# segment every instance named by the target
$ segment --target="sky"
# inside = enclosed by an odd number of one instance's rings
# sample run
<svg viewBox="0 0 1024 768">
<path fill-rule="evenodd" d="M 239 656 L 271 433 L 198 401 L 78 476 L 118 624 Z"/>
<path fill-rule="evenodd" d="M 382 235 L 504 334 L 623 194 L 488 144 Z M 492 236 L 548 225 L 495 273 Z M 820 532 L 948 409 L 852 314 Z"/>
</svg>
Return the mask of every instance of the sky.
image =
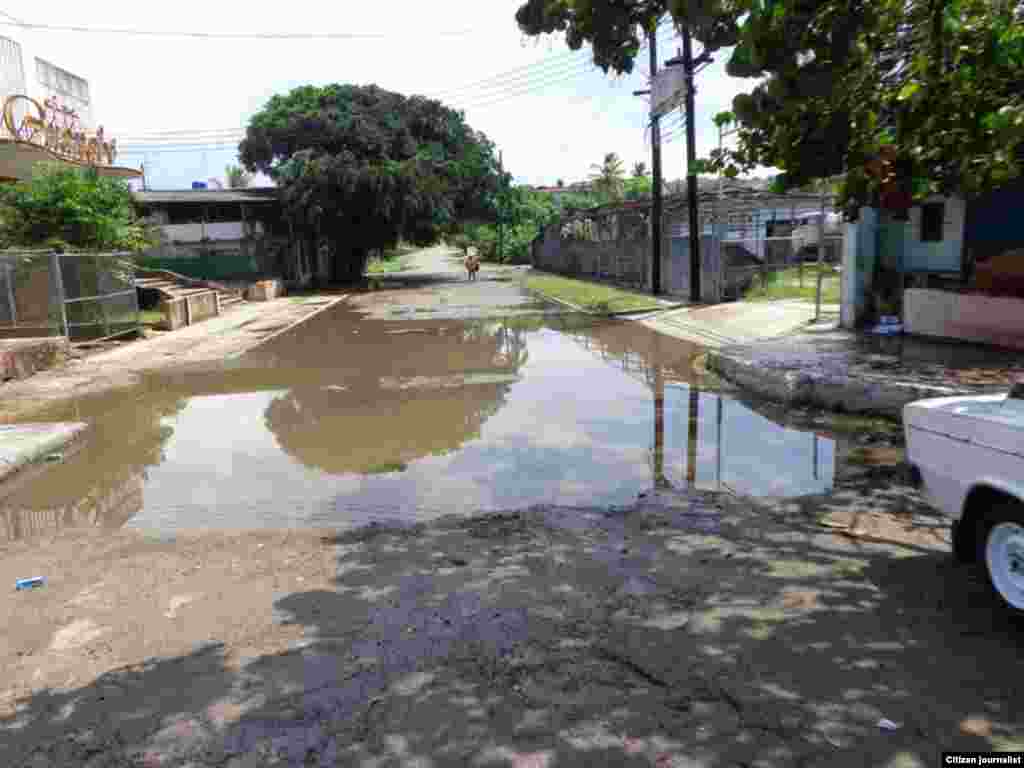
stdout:
<svg viewBox="0 0 1024 768">
<path fill-rule="evenodd" d="M 249 2 L 180 0 L 171 5 L 110 0 L 84 4 L 58 0 L 41 6 L 24 0 L 11 0 L 2 11 L 27 24 L 222 34 L 341 33 L 374 36 L 355 39 L 218 39 L 26 29 L 1 16 L 0 34 L 21 41 L 25 49 L 89 81 L 95 121 L 122 146 L 118 165 L 145 166 L 150 189 L 177 189 L 224 174 L 224 167 L 237 159 L 236 146 L 246 122 L 274 95 L 304 84 L 351 83 L 440 98 L 448 106 L 464 110 L 468 124 L 486 134 L 502 152 L 504 165 L 518 183 L 540 185 L 585 180 L 607 152 L 617 152 L 629 170 L 637 161 L 652 165 L 646 98 L 631 94 L 647 87 L 647 54 L 644 48 L 634 74 L 616 77 L 592 67 L 586 46 L 573 55 L 561 33 L 531 39 L 520 33 L 513 17 L 522 0 L 447 0 L 442 3 L 395 0 L 389 3 L 320 3 L 313 0 L 290 0 L 290 13 L 259 14 L 260 5 Z M 723 69 L 729 52 L 721 50 L 699 76 L 696 97 L 698 158 L 719 145 L 713 114 L 730 108 L 734 95 L 750 90 L 756 81 L 728 78 Z M 685 177 L 685 137 L 678 112 L 663 119 L 663 175 L 669 180 Z M 659 62 L 678 54 L 680 43 L 668 26 L 660 32 Z M 35 68 L 26 54 L 25 73 L 32 77 Z"/>
</svg>

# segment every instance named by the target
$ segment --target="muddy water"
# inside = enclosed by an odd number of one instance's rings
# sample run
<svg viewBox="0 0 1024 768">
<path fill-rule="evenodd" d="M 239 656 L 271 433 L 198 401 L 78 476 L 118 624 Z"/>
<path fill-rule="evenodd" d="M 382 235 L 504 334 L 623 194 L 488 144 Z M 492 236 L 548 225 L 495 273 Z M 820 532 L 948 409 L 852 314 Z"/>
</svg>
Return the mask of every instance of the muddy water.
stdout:
<svg viewBox="0 0 1024 768">
<path fill-rule="evenodd" d="M 542 502 L 563 505 L 623 505 L 656 483 L 772 496 L 817 493 L 832 487 L 837 447 L 831 439 L 777 424 L 732 398 L 701 389 L 692 364 L 701 349 L 632 324 L 567 315 L 521 316 L 501 320 L 373 319 L 339 306 L 241 359 L 214 369 L 150 378 L 135 389 L 71 402 L 45 414 L 42 420 L 85 420 L 93 427 L 81 451 L 0 500 L 0 538 L 23 538 L 66 526 L 133 526 L 167 532 L 177 529 L 315 526 L 344 527 L 376 520 L 423 520 L 444 514 L 515 508 Z"/>
</svg>

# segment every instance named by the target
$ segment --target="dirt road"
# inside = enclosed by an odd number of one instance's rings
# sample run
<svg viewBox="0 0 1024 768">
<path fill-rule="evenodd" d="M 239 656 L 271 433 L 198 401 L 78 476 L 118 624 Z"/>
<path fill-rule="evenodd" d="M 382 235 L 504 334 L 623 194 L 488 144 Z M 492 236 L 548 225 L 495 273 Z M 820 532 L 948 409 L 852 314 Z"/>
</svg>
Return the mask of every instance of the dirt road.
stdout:
<svg viewBox="0 0 1024 768">
<path fill-rule="evenodd" d="M 185 531 L 162 537 L 127 529 L 66 532 L 0 544 L 0 584 L 44 574 L 49 582 L 35 591 L 0 591 L 0 766 L 247 768 L 251 766 L 677 766 L 934 766 L 942 749 L 1024 749 L 1024 718 L 1015 688 L 1021 673 L 1020 624 L 1000 613 L 971 571 L 950 561 L 946 527 L 913 490 L 899 483 L 898 450 L 877 449 L 876 466 L 846 468 L 829 495 L 770 501 L 696 492 L 652 492 L 623 509 L 537 506 L 524 510 L 399 527 L 372 526 L 341 534 L 323 530 Z M 478 316 L 529 310 L 534 302 L 515 288 L 513 270 L 485 267 L 478 283 L 466 284 L 436 250 L 417 258 L 420 269 L 386 289 L 352 298 L 369 316 Z"/>
</svg>

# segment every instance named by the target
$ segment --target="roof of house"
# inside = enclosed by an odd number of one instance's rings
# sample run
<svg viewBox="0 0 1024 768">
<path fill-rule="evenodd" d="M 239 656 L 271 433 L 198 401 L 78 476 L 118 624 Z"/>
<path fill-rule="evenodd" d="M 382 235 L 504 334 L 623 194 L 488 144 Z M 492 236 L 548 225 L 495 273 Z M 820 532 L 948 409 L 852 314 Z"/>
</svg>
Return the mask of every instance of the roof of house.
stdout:
<svg viewBox="0 0 1024 768">
<path fill-rule="evenodd" d="M 174 204 L 184 203 L 199 204 L 232 203 L 272 203 L 279 200 L 280 189 L 276 187 L 259 187 L 255 188 L 214 190 L 209 189 L 156 191 L 152 190 L 134 192 L 133 195 L 137 203 L 144 205 Z"/>
</svg>

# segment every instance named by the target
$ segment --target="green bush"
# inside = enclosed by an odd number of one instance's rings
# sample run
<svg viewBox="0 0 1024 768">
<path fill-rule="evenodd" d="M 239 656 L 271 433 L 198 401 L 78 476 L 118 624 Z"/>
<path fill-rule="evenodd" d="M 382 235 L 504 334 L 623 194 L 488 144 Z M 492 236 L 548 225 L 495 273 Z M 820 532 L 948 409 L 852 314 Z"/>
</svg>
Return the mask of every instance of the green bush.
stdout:
<svg viewBox="0 0 1024 768">
<path fill-rule="evenodd" d="M 122 180 L 100 177 L 95 169 L 81 170 L 60 165 L 40 163 L 34 171 L 32 179 L 0 189 L 0 203 L 3 227 L 0 231 L 0 245 L 7 247 L 17 246 L 98 250 L 138 251 L 152 246 L 157 240 L 152 230 L 137 218 L 130 189 Z"/>
</svg>

